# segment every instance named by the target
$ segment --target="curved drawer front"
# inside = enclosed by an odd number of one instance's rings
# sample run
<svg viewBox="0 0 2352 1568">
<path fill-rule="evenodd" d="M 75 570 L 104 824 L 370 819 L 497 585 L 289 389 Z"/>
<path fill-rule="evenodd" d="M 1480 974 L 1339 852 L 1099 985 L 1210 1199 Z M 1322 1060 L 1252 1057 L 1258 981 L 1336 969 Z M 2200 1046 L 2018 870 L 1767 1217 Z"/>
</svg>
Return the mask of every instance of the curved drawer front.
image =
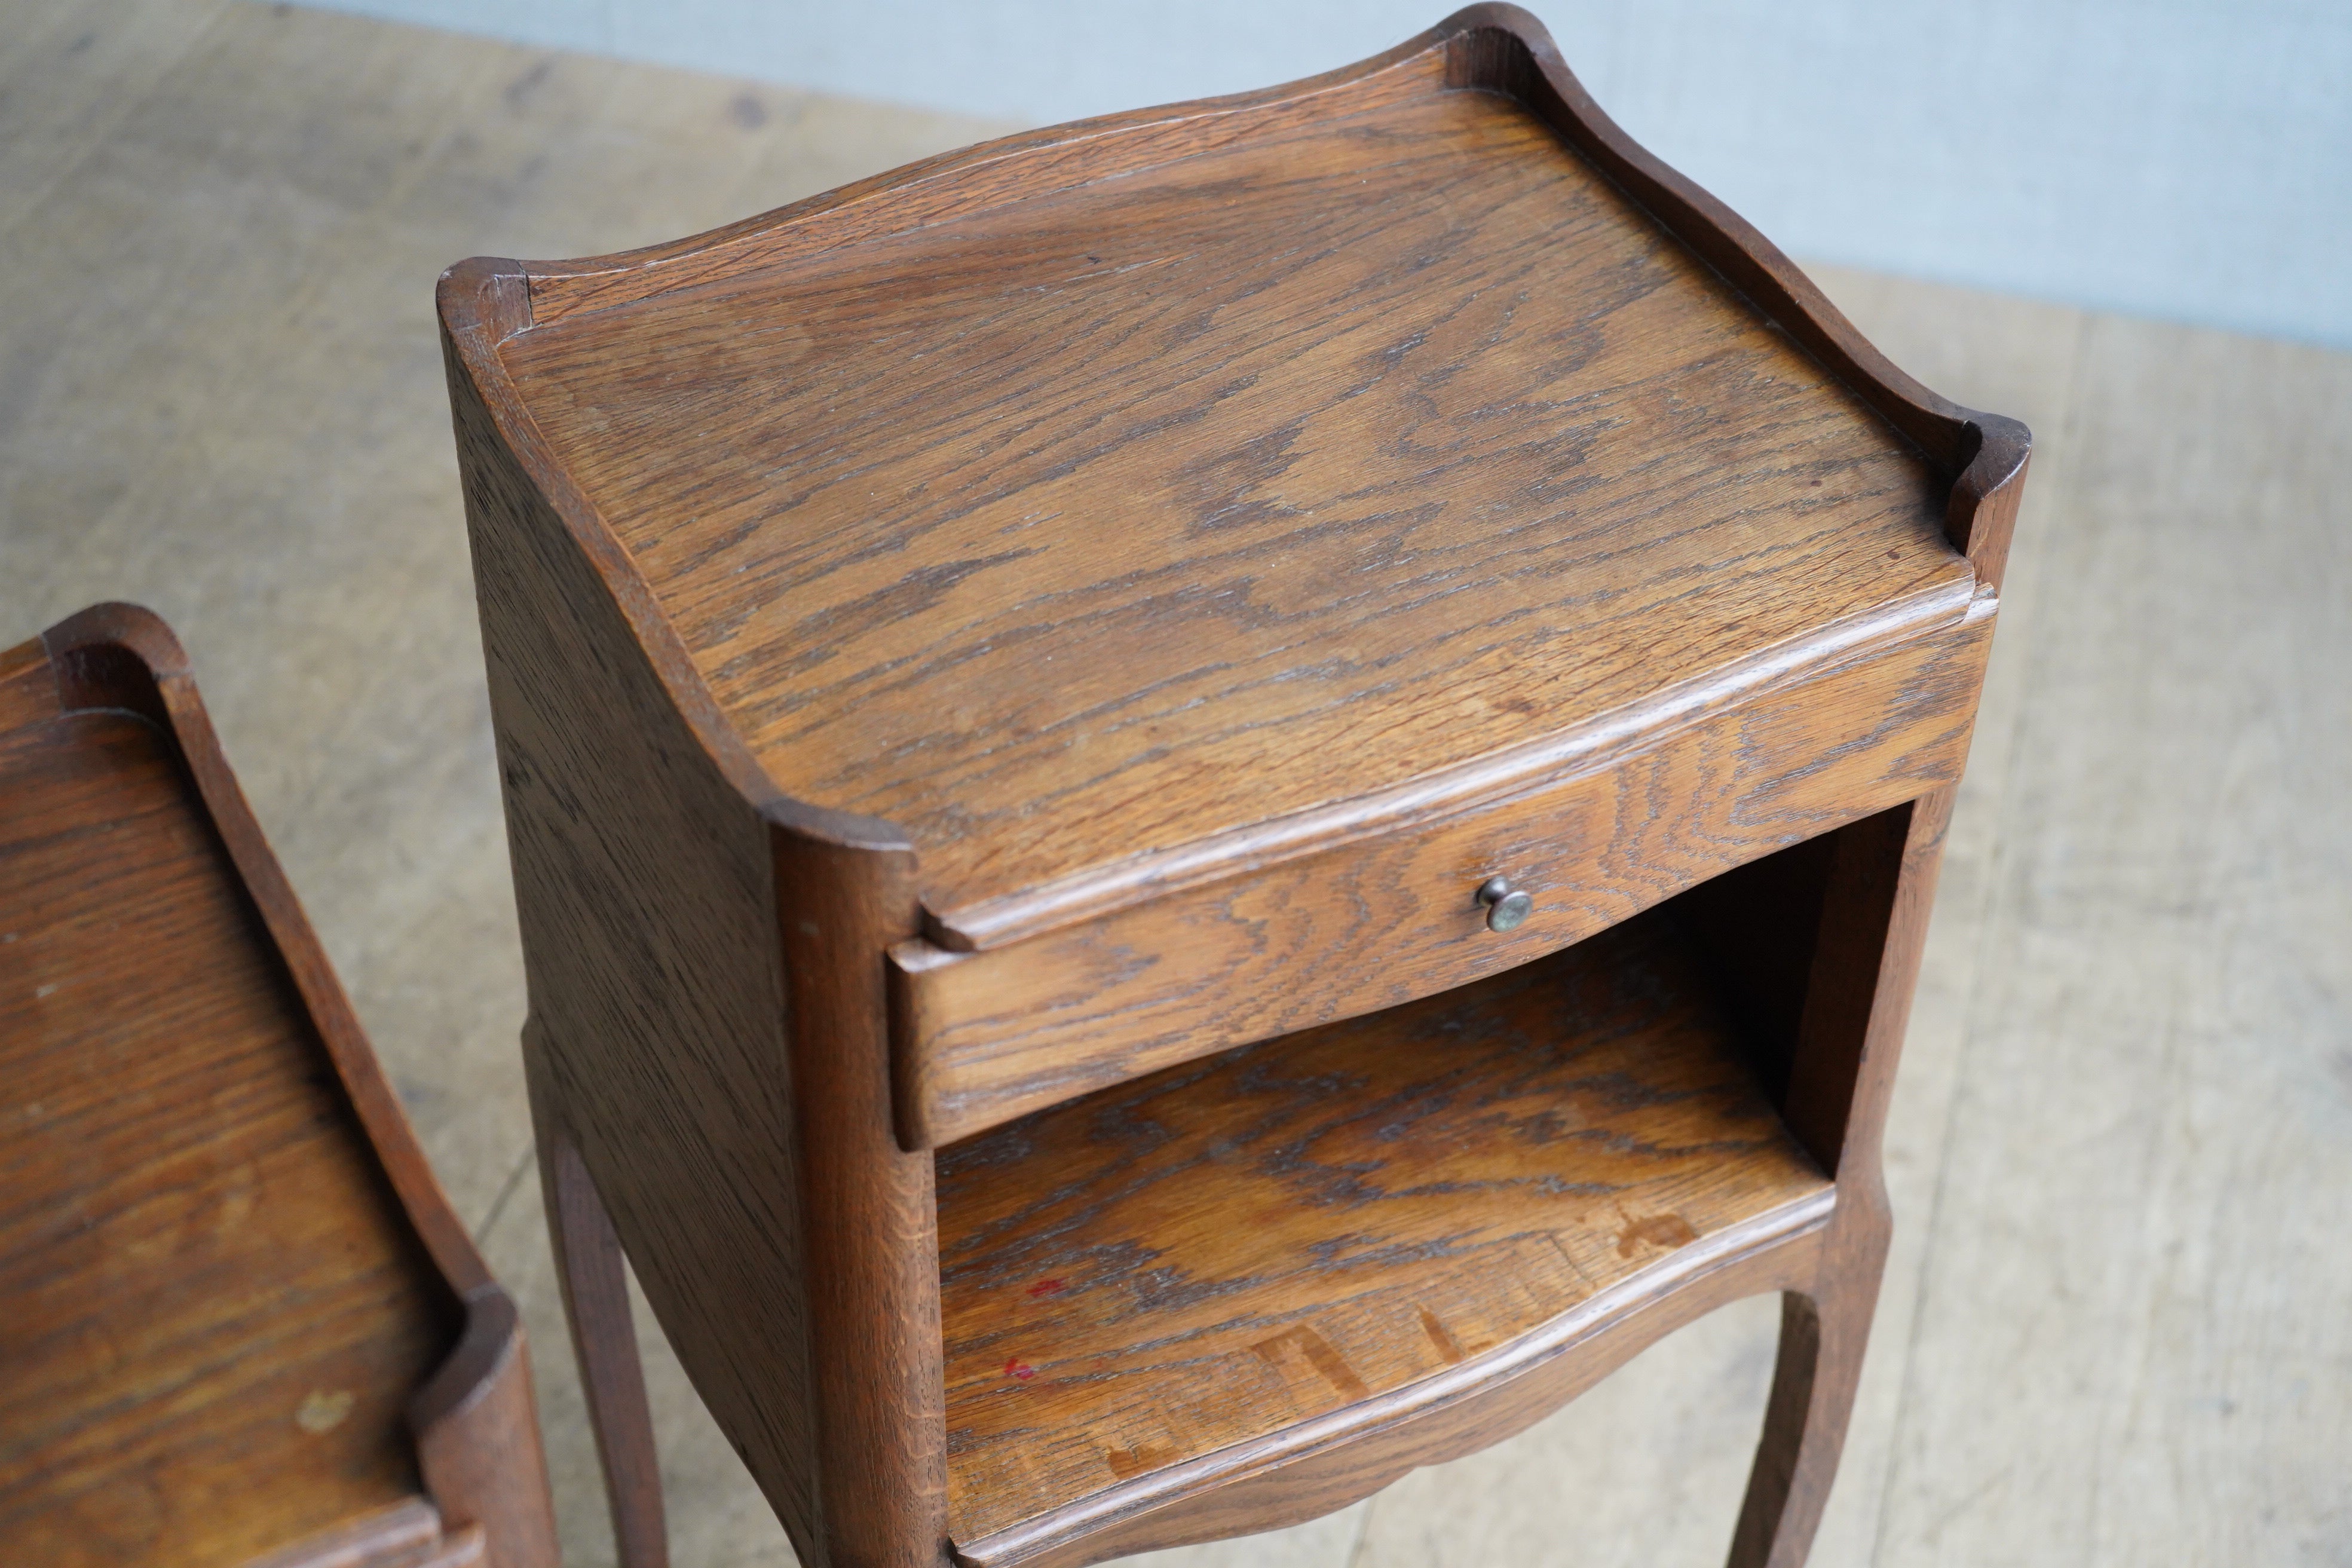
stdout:
<svg viewBox="0 0 2352 1568">
<path fill-rule="evenodd" d="M 1962 766 L 1993 617 L 1980 612 L 1936 637 L 1874 654 L 1674 730 L 1627 759 L 1470 811 L 1236 875 L 986 952 L 957 954 L 909 941 L 889 954 L 900 1135 L 909 1147 L 936 1147 L 1041 1108 L 1196 1057 L 1415 999 L 1519 964 L 1587 937 L 1721 871 L 1953 782 Z M 1532 895 L 1532 910 L 1511 930 L 1492 930 L 1478 889 L 1496 875 Z"/>
</svg>

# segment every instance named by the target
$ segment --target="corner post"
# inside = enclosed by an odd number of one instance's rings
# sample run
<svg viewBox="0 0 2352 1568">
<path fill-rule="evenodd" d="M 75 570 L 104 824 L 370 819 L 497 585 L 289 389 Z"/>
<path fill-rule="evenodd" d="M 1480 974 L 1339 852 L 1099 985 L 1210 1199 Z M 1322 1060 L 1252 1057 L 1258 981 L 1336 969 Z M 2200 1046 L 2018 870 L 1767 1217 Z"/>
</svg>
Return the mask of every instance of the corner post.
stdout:
<svg viewBox="0 0 2352 1568">
<path fill-rule="evenodd" d="M 1955 786 L 1949 785 L 1842 829 L 1831 854 L 1814 951 L 1783 1106 L 1784 1121 L 1836 1183 L 1836 1201 L 1811 1289 L 1784 1293 L 1780 1352 L 1761 1437 L 1729 1557 L 1730 1568 L 1799 1568 L 1807 1556 L 1837 1471 L 1888 1251 L 1892 1225 L 1881 1163 L 1884 1123 L 1913 995 Z"/>
<path fill-rule="evenodd" d="M 932 1568 L 947 1561 L 945 1419 L 933 1161 L 928 1151 L 906 1152 L 896 1138 L 885 951 L 919 930 L 914 854 L 903 846 L 859 847 L 778 823 L 770 829 L 789 1005 L 787 1047 L 798 1132 L 812 1371 L 818 1435 L 816 1490 L 828 1568 Z"/>
</svg>

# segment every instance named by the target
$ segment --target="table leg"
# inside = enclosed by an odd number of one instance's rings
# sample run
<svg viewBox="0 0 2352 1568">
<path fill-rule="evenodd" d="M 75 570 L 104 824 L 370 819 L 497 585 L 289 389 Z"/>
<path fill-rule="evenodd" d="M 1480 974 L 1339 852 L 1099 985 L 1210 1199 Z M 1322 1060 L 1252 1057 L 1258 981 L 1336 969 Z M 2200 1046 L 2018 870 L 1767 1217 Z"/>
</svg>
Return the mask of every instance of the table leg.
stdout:
<svg viewBox="0 0 2352 1568">
<path fill-rule="evenodd" d="M 642 1364 L 636 1349 L 622 1247 L 607 1211 L 562 1113 L 531 1026 L 525 1026 L 524 1054 L 551 1244 L 607 1492 L 620 1568 L 667 1568 L 667 1535 L 661 1480 Z"/>
<path fill-rule="evenodd" d="M 1820 1281 L 1811 1293 L 1785 1292 L 1778 1360 L 1761 1437 L 1728 1560 L 1729 1568 L 1799 1568 L 1805 1562 L 1835 1477 L 1861 1372 L 1885 1256 L 1889 1229 L 1883 1208 L 1875 1215 L 1848 1215 L 1834 1222 Z"/>
</svg>

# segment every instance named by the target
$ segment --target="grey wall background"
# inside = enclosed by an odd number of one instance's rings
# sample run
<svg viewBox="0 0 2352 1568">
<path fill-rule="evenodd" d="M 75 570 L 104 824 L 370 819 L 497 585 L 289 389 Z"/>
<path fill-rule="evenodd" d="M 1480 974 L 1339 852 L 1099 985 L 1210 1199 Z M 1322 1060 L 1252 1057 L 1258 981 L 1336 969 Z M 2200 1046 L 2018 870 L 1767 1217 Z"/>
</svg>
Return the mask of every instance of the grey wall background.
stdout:
<svg viewBox="0 0 2352 1568">
<path fill-rule="evenodd" d="M 1795 255 L 2052 300 L 2352 347 L 2352 0 L 1539 0 L 1533 5 L 1598 100 L 1639 139 L 1715 192 Z M 1448 0 L 333 0 L 340 9 L 1034 124 L 1269 84 L 1347 63 L 1401 41 L 1444 15 Z"/>
</svg>

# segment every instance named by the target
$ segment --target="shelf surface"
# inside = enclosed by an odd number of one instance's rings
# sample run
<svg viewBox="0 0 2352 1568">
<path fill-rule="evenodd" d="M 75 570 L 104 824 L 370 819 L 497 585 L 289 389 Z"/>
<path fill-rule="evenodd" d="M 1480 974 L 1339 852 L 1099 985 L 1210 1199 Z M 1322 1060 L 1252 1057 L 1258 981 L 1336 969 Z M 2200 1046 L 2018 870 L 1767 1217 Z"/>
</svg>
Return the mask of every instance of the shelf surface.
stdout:
<svg viewBox="0 0 2352 1568">
<path fill-rule="evenodd" d="M 1766 1103 L 1706 976 L 1668 917 L 1655 912 L 1496 979 L 1408 1005 L 1192 1063 L 1024 1119 L 938 1156 L 952 1535 L 967 1543 L 1109 1487 L 1389 1392 L 1526 1336 L 1591 1296 L 1727 1227 L 1820 1198 L 1830 1186 Z"/>
<path fill-rule="evenodd" d="M 1946 487 L 1918 453 L 1514 100 L 1444 87 L 1443 49 L 1273 108 L 1193 111 L 1191 146 L 1161 127 L 975 165 L 1003 198 L 942 217 L 936 174 L 807 216 L 745 270 L 681 264 L 682 287 L 551 319 L 505 341 L 499 360 L 558 464 L 617 536 L 730 721 L 786 795 L 895 822 L 916 841 L 925 902 L 939 919 L 1071 886 L 1519 749 L 1861 616 L 1956 619 L 1974 577 L 1940 531 Z"/>
</svg>

